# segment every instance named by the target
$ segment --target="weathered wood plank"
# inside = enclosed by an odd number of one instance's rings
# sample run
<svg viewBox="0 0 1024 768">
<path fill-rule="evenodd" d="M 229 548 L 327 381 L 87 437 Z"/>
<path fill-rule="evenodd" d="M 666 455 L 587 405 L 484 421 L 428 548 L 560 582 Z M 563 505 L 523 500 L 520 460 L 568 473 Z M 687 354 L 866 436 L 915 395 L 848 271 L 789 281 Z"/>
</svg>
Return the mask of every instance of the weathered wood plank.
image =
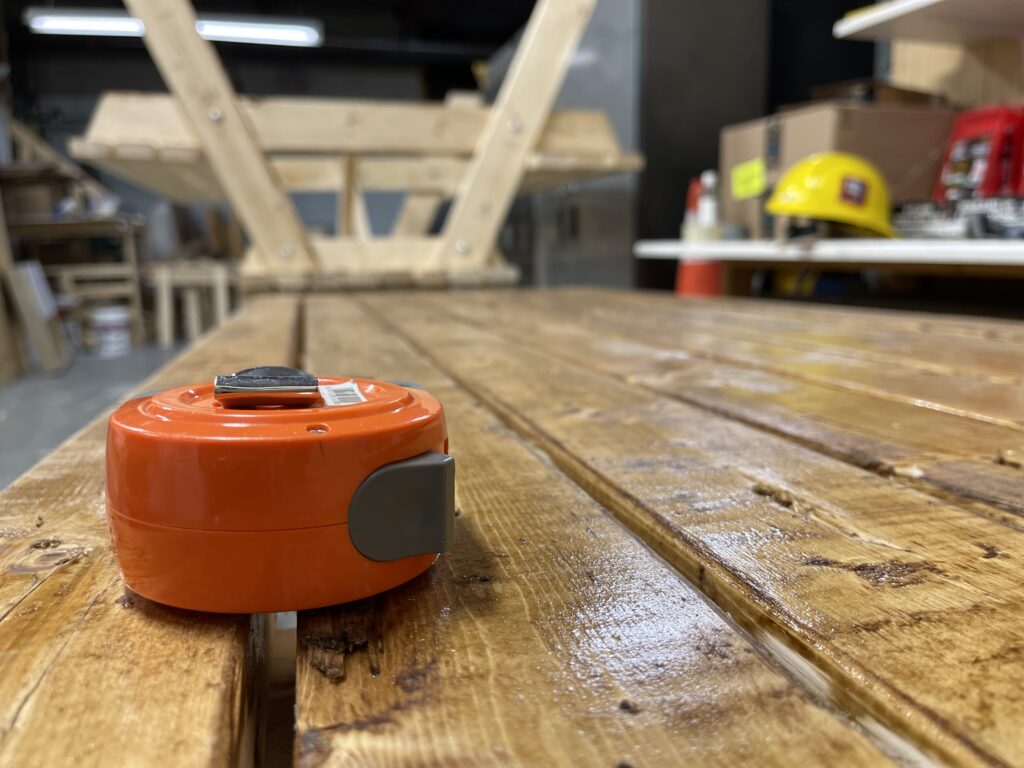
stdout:
<svg viewBox="0 0 1024 768">
<path fill-rule="evenodd" d="M 1024 474 L 1019 466 L 1024 458 L 1024 430 L 969 419 L 900 401 L 877 398 L 868 393 L 842 389 L 773 372 L 719 362 L 721 353 L 712 359 L 696 357 L 655 332 L 623 315 L 611 318 L 594 316 L 581 323 L 586 313 L 560 292 L 549 294 L 506 293 L 504 301 L 496 302 L 492 293 L 461 293 L 458 302 L 445 302 L 445 312 L 498 329 L 505 337 L 628 381 L 771 431 L 856 465 L 930 490 L 983 503 L 974 509 L 1014 527 L 1024 528 Z M 680 323 L 664 323 L 669 330 Z"/>
<path fill-rule="evenodd" d="M 630 300 L 620 301 L 621 293 L 607 292 L 598 307 L 593 299 L 572 292 L 559 297 L 560 304 L 583 313 L 585 319 L 602 318 L 609 322 L 630 321 L 647 340 L 671 344 L 690 355 L 771 372 L 929 408 L 1015 428 L 1024 427 L 1024 389 L 1006 378 L 957 370 L 926 370 L 909 362 L 883 356 L 855 356 L 844 350 L 780 344 L 769 333 L 751 338 L 740 338 L 712 328 L 692 328 L 669 309 L 650 301 L 642 312 Z M 755 326 L 763 320 L 752 318 L 750 322 Z"/>
<path fill-rule="evenodd" d="M 686 327 L 741 340 L 764 341 L 800 349 L 825 350 L 884 364 L 907 365 L 921 370 L 944 374 L 960 372 L 1019 384 L 1024 366 L 1024 353 L 1017 345 L 1007 346 L 1005 335 L 1012 334 L 1020 342 L 1024 326 L 1005 322 L 995 326 L 980 326 L 972 335 L 964 335 L 966 321 L 947 325 L 937 321 L 923 328 L 925 322 L 917 319 L 809 310 L 792 315 L 784 304 L 765 302 L 769 307 L 759 309 L 749 302 L 741 303 L 672 300 L 662 295 L 653 300 L 649 295 L 587 291 L 574 295 L 588 303 L 597 298 L 615 306 L 627 306 L 657 317 L 671 316 L 678 322 L 685 321 Z"/>
<path fill-rule="evenodd" d="M 443 226 L 437 250 L 423 269 L 428 270 L 446 269 L 466 271 L 485 266 L 490 261 L 502 226 L 526 172 L 526 160 L 539 141 L 580 39 L 593 12 L 597 0 L 538 0 L 518 42 L 463 178 L 452 199 L 452 204 Z"/>
<path fill-rule="evenodd" d="M 1024 594 L 1014 563 L 1024 555 L 1024 535 L 990 520 L 780 438 L 513 343 L 481 322 L 452 322 L 430 298 L 402 295 L 361 298 L 395 334 L 404 335 L 517 429 L 543 447 L 558 464 L 759 638 L 781 649 L 790 648 L 819 668 L 848 711 L 866 712 L 930 754 L 956 764 L 1017 763 L 1024 759 L 1024 703 L 1017 694 L 1024 677 L 1018 653 Z"/>
<path fill-rule="evenodd" d="M 804 343 L 795 364 L 779 366 L 765 359 L 765 345 L 734 344 L 730 336 L 705 325 L 717 340 L 717 352 L 710 347 L 687 350 L 717 360 L 731 360 L 734 350 L 742 351 L 736 362 L 790 377 L 785 387 L 795 387 L 787 407 L 806 405 L 807 387 L 793 385 L 794 377 L 823 383 L 828 412 L 815 415 L 826 420 L 845 410 L 841 401 L 849 402 L 848 418 L 857 425 L 852 432 L 866 431 L 892 442 L 917 444 L 923 452 L 906 453 L 898 463 L 883 462 L 878 468 L 966 499 L 977 500 L 1020 516 L 1024 510 L 1024 476 L 1021 472 L 1021 426 L 1018 416 L 1021 389 L 1016 349 L 1024 338 L 1024 325 L 1018 322 L 962 318 L 949 319 L 920 313 L 877 313 L 867 310 L 850 311 L 753 301 L 682 302 L 643 296 L 643 312 L 615 312 L 614 316 L 592 317 L 599 327 L 613 327 L 633 338 L 667 343 L 672 337 L 672 329 L 691 322 L 679 316 L 650 316 L 651 298 L 661 309 L 685 308 L 715 314 L 724 306 L 757 331 L 747 338 L 768 337 L 775 346 L 780 336 L 807 321 L 823 331 L 819 336 L 842 346 L 850 336 L 860 337 L 862 363 L 841 360 L 852 352 L 836 348 L 822 355 L 822 347 Z M 664 369 L 655 376 L 634 379 L 680 396 L 686 384 Z M 889 346 L 902 346 L 902 356 L 872 349 L 871 334 L 858 329 L 878 327 L 882 337 L 890 336 Z M 944 347 L 949 350 L 948 362 L 973 361 L 978 370 L 971 371 L 965 362 L 952 369 L 920 360 Z M 603 294 L 604 303 L 641 309 L 636 297 L 622 293 Z M 958 419 L 941 419 L 934 411 L 939 410 L 993 423 L 1000 427 L 966 426 Z M 873 368 L 882 388 L 864 387 L 864 367 Z M 808 372 L 801 362 L 822 363 L 823 376 Z M 562 296 L 558 303 L 574 313 L 573 300 Z M 833 390 L 837 387 L 850 388 L 851 396 L 845 399 Z M 860 451 L 861 461 L 871 461 L 871 451 Z M 653 330 L 647 320 L 637 323 L 640 314 L 659 325 Z M 983 507 L 979 511 L 991 515 L 992 509 Z M 583 301 L 592 303 L 596 296 L 592 294 Z M 675 347 L 676 356 L 687 347 Z M 773 346 L 767 357 L 780 351 Z M 535 304 L 538 298 L 522 297 Z M 847 443 L 840 437 L 833 445 Z"/>
<path fill-rule="evenodd" d="M 159 149 L 151 147 L 110 147 L 72 138 L 69 150 L 76 158 L 178 202 L 216 202 L 224 199 L 224 193 L 199 149 Z M 455 192 L 467 166 L 467 160 L 457 157 L 401 157 L 372 156 L 360 160 L 360 174 L 365 191 L 403 191 L 450 196 Z M 522 181 L 523 191 L 543 189 L 599 176 L 641 170 L 644 159 L 637 153 L 616 153 L 602 155 L 588 154 L 576 156 L 531 154 L 525 160 L 526 173 Z M 328 155 L 271 155 L 270 162 L 283 187 L 292 192 L 337 192 L 343 187 L 336 154 Z"/>
<path fill-rule="evenodd" d="M 452 106 L 434 103 L 364 100 L 280 97 L 257 99 L 238 99 L 239 107 L 255 130 L 259 145 L 268 153 L 385 154 L 470 155 L 475 151 L 490 111 L 490 106 Z M 101 96 L 83 139 L 72 144 L 72 155 L 84 160 L 93 159 L 105 148 L 118 155 L 121 148 L 147 148 L 178 153 L 194 152 L 203 146 L 175 99 L 167 94 L 128 92 L 106 92 Z M 609 117 L 599 110 L 560 110 L 551 112 L 535 150 L 542 155 L 588 155 L 600 158 L 621 154 Z"/>
<path fill-rule="evenodd" d="M 326 375 L 352 373 L 418 381 L 444 401 L 458 465 L 460 511 L 456 547 L 422 578 L 371 601 L 300 615 L 297 678 L 297 756 L 300 765 L 486 765 L 857 764 L 887 761 L 859 736 L 810 704 L 670 569 L 646 551 L 595 503 L 412 348 L 348 301 L 318 295 L 307 302 L 306 367 Z"/>
<path fill-rule="evenodd" d="M 82 430 L 0 494 L 0 764 L 14 766 L 108 765 L 167 766 L 245 765 L 252 762 L 254 741 L 252 668 L 258 648 L 249 653 L 250 617 L 206 616 L 165 608 L 125 593 L 112 557 L 104 515 L 104 451 L 106 414 Z M 141 387 L 142 391 L 210 379 L 213 374 L 258 363 L 293 363 L 297 301 L 289 296 L 252 300 L 240 314 L 153 376 Z"/>
<path fill-rule="evenodd" d="M 270 167 L 252 124 L 238 103 L 231 83 L 212 44 L 200 37 L 196 29 L 196 15 L 189 2 L 155 2 L 151 0 L 125 0 L 126 8 L 145 25 L 144 43 L 174 97 L 175 104 L 198 138 L 206 157 L 235 212 L 244 225 L 263 264 L 279 272 L 293 272 L 308 269 L 316 264 L 305 229 L 292 203 Z"/>
<path fill-rule="evenodd" d="M 881 332 L 913 338 L 936 338 L 958 343 L 968 339 L 982 339 L 994 342 L 1024 342 L 1024 325 L 1020 321 L 900 310 L 884 310 L 866 307 L 836 306 L 775 299 L 755 299 L 734 297 L 692 298 L 683 299 L 662 291 L 627 291 L 588 287 L 558 288 L 558 294 L 562 299 L 589 305 L 593 307 L 625 304 L 645 311 L 669 310 L 674 313 L 693 312 L 696 318 L 707 322 L 709 318 L 746 321 L 748 331 L 755 327 L 766 335 L 773 335 L 777 332 L 819 330 L 828 335 L 841 337 L 847 334 Z M 535 292 L 536 298 L 543 303 L 543 292 Z M 680 319 L 678 315 L 674 319 L 678 325 Z"/>
<path fill-rule="evenodd" d="M 716 297 L 712 299 L 686 299 L 683 304 L 701 306 L 711 313 L 723 311 L 764 319 L 768 325 L 779 322 L 800 322 L 806 327 L 862 330 L 867 327 L 888 332 L 914 332 L 944 337 L 1019 341 L 1024 339 L 1024 331 L 1019 321 L 984 317 L 903 310 L 888 310 L 865 307 L 837 306 L 777 299 L 755 299 L 735 297 Z M 612 296 L 622 299 L 642 299 L 646 306 L 672 306 L 681 304 L 679 298 L 664 292 L 636 292 L 612 291 Z M 594 289 L 579 288 L 571 292 L 579 294 L 594 294 Z"/>
</svg>

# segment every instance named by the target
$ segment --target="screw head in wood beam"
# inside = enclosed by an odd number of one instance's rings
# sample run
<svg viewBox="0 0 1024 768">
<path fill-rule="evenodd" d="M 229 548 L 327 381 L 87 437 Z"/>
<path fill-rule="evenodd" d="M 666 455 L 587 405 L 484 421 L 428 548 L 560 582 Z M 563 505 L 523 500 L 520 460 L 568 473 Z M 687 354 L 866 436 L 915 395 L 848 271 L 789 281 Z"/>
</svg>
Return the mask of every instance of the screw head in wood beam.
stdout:
<svg viewBox="0 0 1024 768">
<path fill-rule="evenodd" d="M 210 121 L 214 123 L 219 123 L 223 118 L 223 114 L 219 107 L 214 106 L 209 109 L 208 114 Z"/>
<path fill-rule="evenodd" d="M 468 241 L 460 239 L 455 244 L 455 249 L 458 254 L 463 255 L 467 255 L 471 253 L 472 249 L 471 245 Z"/>
</svg>

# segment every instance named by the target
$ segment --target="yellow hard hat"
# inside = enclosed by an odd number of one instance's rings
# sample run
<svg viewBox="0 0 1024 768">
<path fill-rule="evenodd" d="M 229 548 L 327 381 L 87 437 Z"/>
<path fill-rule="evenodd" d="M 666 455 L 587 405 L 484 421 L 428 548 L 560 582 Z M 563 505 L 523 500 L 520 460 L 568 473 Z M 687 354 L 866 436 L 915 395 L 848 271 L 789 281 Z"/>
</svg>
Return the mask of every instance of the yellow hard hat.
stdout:
<svg viewBox="0 0 1024 768">
<path fill-rule="evenodd" d="M 814 154 L 796 163 L 783 174 L 766 206 L 766 210 L 773 215 L 813 219 L 837 222 L 857 227 L 888 237 L 897 236 L 890 225 L 890 195 L 884 178 L 876 167 L 856 155 L 836 152 Z"/>
</svg>

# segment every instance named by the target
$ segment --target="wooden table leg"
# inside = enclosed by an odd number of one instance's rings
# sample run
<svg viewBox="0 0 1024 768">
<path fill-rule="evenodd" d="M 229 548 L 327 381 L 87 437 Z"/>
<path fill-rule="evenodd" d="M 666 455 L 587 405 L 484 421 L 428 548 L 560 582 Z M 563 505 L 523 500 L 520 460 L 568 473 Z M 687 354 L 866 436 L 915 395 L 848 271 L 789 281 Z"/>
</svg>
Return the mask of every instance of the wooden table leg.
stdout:
<svg viewBox="0 0 1024 768">
<path fill-rule="evenodd" d="M 168 349 L 174 346 L 174 312 L 172 279 L 170 270 L 167 266 L 154 267 L 154 278 L 156 305 L 157 338 L 159 345 L 162 349 Z"/>
<path fill-rule="evenodd" d="M 198 338 L 202 333 L 202 318 L 200 289 L 194 287 L 190 287 L 183 290 L 183 307 L 186 335 L 189 342 L 191 342 Z"/>
<path fill-rule="evenodd" d="M 134 226 L 129 225 L 124 228 L 123 239 L 123 258 L 125 263 L 131 267 L 131 292 L 129 299 L 132 317 L 132 345 L 141 345 L 145 338 L 143 319 L 141 293 L 138 266 L 138 257 L 136 241 L 136 230 Z"/>
<path fill-rule="evenodd" d="M 228 273 L 227 268 L 223 266 L 212 267 L 212 284 L 214 325 L 219 326 L 227 320 L 230 313 L 230 303 Z"/>
</svg>

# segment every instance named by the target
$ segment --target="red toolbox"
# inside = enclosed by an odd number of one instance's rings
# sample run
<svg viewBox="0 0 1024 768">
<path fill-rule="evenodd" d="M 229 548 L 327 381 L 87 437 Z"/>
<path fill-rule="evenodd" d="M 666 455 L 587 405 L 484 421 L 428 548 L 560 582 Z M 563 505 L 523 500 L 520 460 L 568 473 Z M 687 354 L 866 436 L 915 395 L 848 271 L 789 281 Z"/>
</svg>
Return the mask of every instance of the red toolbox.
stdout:
<svg viewBox="0 0 1024 768">
<path fill-rule="evenodd" d="M 938 203 L 951 203 L 966 199 L 1011 196 L 1017 194 L 1022 182 L 1021 166 L 1024 143 L 1024 109 L 1005 106 L 993 106 L 966 111 L 956 119 L 933 196 Z"/>
</svg>

